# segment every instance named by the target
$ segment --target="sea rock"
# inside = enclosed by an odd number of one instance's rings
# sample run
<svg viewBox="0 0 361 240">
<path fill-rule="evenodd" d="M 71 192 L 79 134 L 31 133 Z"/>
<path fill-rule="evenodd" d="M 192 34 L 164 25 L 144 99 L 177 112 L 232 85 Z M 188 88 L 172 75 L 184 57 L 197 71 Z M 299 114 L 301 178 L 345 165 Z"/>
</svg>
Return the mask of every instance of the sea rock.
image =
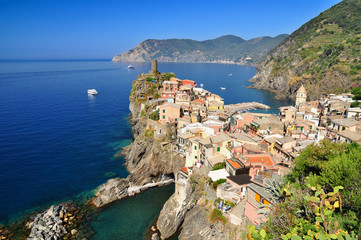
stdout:
<svg viewBox="0 0 361 240">
<path fill-rule="evenodd" d="M 129 195 L 128 194 L 129 181 L 128 179 L 120 178 L 115 178 L 113 179 L 109 179 L 105 184 L 101 185 L 96 194 L 94 195 L 96 196 L 92 201 L 92 202 L 96 207 L 100 207 L 105 205 L 116 200 L 119 200 Z"/>
<path fill-rule="evenodd" d="M 151 240 L 160 240 L 158 233 L 153 233 L 155 234 L 152 234 Z"/>
<path fill-rule="evenodd" d="M 228 237 L 219 229 L 222 229 L 221 223 L 211 224 L 213 223 L 208 222 L 208 211 L 199 206 L 195 206 L 186 214 L 182 228 L 179 238 L 181 240 L 201 240 L 205 239 L 210 240 L 224 240 Z"/>
<path fill-rule="evenodd" d="M 60 239 L 67 234 L 67 231 L 63 225 L 62 221 L 60 218 L 60 212 L 67 212 L 66 208 L 62 205 L 53 205 L 46 211 L 41 214 L 38 214 L 35 218 L 33 222 L 28 225 L 31 230 L 28 240 L 51 239 Z"/>
<path fill-rule="evenodd" d="M 181 225 L 188 210 L 194 206 L 195 202 L 193 197 L 191 184 L 187 181 L 185 181 L 184 184 L 176 184 L 175 192 L 165 204 L 162 209 L 159 216 L 157 223 L 157 227 L 161 234 L 161 239 L 166 239 L 172 236 L 178 230 Z"/>
</svg>

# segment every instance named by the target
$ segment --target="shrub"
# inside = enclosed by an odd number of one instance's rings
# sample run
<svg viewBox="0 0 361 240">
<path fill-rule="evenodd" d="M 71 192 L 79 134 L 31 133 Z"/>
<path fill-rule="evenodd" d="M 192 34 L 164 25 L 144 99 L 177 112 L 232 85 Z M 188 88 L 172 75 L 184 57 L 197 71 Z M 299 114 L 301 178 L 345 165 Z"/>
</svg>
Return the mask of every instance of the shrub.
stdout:
<svg viewBox="0 0 361 240">
<path fill-rule="evenodd" d="M 210 215 L 211 222 L 212 221 L 220 221 L 225 224 L 226 222 L 226 218 L 223 216 L 222 211 L 221 211 L 218 209 L 213 209 Z"/>
<path fill-rule="evenodd" d="M 149 113 L 149 118 L 155 121 L 158 121 L 159 119 L 159 110 L 157 110 L 155 111 L 150 114 Z"/>
<path fill-rule="evenodd" d="M 220 163 L 216 164 L 213 168 L 212 171 L 214 170 L 218 170 L 224 168 L 225 168 L 225 163 Z"/>
<path fill-rule="evenodd" d="M 218 186 L 219 185 L 226 182 L 226 179 L 220 179 L 213 182 L 213 187 L 216 189 Z"/>
</svg>

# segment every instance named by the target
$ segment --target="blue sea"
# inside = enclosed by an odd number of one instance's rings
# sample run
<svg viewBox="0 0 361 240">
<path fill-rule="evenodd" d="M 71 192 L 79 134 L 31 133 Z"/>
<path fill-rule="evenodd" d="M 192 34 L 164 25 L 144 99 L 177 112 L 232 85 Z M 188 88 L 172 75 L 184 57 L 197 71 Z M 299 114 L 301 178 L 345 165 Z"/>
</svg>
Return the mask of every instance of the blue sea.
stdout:
<svg viewBox="0 0 361 240">
<path fill-rule="evenodd" d="M 14 221 L 28 212 L 43 209 L 53 204 L 71 199 L 86 200 L 93 196 L 96 187 L 114 177 L 126 177 L 128 173 L 124 166 L 124 159 L 113 156 L 132 141 L 132 137 L 129 121 L 129 94 L 132 82 L 139 74 L 150 71 L 150 63 L 135 63 L 135 69 L 127 70 L 127 63 L 113 63 L 108 60 L 89 60 L 87 61 L 0 61 L 0 224 Z M 160 72 L 174 72 L 178 78 L 195 80 L 199 84 L 204 84 L 204 88 L 222 96 L 226 104 L 247 101 L 257 101 L 272 106 L 268 113 L 277 113 L 280 106 L 290 104 L 290 101 L 279 101 L 274 98 L 274 93 L 248 88 L 251 84 L 247 81 L 256 73 L 255 67 L 219 64 L 163 63 L 158 64 Z M 98 212 L 97 218 L 91 226 L 105 239 L 127 239 L 130 233 L 134 236 L 138 232 L 138 238 L 143 238 L 146 228 L 150 226 L 161 209 L 162 205 L 173 192 L 173 187 L 154 189 L 130 200 L 124 200 Z M 87 89 L 96 88 L 99 94 L 93 97 L 87 96 Z M 151 201 L 155 202 L 152 207 L 137 208 L 137 206 L 146 204 Z M 142 224 L 138 224 L 140 218 L 147 219 Z M 130 214 L 137 217 L 129 218 Z M 140 228 L 134 228 L 137 223 Z M 227 90 L 221 90 L 222 86 Z"/>
</svg>

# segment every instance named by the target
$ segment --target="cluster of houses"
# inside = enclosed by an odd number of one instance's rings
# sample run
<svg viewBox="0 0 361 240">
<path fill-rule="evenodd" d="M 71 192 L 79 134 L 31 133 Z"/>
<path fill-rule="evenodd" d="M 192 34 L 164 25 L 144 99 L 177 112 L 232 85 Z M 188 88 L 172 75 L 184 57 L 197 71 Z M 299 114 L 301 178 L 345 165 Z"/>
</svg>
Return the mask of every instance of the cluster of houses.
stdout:
<svg viewBox="0 0 361 240">
<path fill-rule="evenodd" d="M 295 105 L 281 107 L 278 117 L 272 114 L 245 112 L 234 112 L 230 113 L 225 110 L 223 99 L 217 95 L 198 87 L 194 81 L 172 78 L 168 81 L 164 81 L 160 99 L 152 100 L 148 104 L 157 104 L 159 115 L 158 124 L 166 126 L 173 123 L 177 129 L 174 151 L 185 160 L 185 165 L 177 175 L 181 178 L 186 178 L 199 168 L 206 169 L 210 178 L 214 181 L 226 178 L 226 182 L 217 188 L 217 198 L 237 202 L 236 206 L 227 213 L 231 221 L 235 224 L 239 224 L 246 219 L 255 224 L 260 224 L 263 219 L 258 212 L 260 206 L 272 204 L 272 197 L 266 189 L 267 182 L 280 179 L 290 171 L 294 160 L 306 147 L 313 143 L 317 143 L 325 138 L 336 142 L 361 143 L 361 133 L 360 108 L 351 108 L 352 94 L 333 95 L 317 101 L 307 102 L 307 94 L 305 89 L 302 85 L 297 92 Z M 155 134 L 163 134 L 160 130 Z"/>
</svg>

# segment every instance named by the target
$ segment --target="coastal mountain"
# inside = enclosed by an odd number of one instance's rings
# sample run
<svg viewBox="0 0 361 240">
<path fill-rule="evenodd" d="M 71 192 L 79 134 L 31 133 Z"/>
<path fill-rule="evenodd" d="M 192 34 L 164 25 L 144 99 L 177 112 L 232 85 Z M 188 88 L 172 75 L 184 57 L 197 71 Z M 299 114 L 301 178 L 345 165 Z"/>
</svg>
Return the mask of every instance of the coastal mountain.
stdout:
<svg viewBox="0 0 361 240">
<path fill-rule="evenodd" d="M 320 97 L 324 94 L 333 93 L 339 93 L 349 89 L 352 84 L 360 84 L 361 78 L 361 0 L 345 0 L 325 11 L 299 28 L 289 36 L 268 54 L 266 58 L 257 66 L 259 72 L 251 80 L 256 88 L 274 91 L 279 98 L 294 97 L 297 89 L 303 84 L 311 101 Z"/>
<path fill-rule="evenodd" d="M 116 55 L 113 59 L 113 61 L 128 61 L 141 62 L 150 61 L 156 59 L 162 62 L 210 62 L 229 63 L 250 64 L 258 62 L 273 48 L 279 44 L 284 39 L 289 35 L 283 34 L 275 37 L 261 37 L 245 40 L 239 37 L 231 35 L 223 36 L 212 40 L 198 41 L 187 39 L 173 39 L 161 40 L 151 39 L 143 41 L 134 48 L 120 55 Z"/>
</svg>

